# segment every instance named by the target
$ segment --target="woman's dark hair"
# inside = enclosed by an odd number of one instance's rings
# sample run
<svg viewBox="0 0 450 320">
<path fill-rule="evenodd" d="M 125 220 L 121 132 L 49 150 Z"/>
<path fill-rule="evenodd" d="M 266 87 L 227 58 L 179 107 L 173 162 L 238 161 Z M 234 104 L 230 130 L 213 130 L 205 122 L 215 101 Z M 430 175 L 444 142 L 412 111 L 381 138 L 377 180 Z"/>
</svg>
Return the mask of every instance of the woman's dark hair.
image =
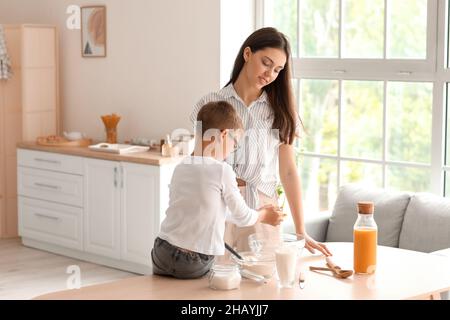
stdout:
<svg viewBox="0 0 450 320">
<path fill-rule="evenodd" d="M 274 28 L 270 27 L 266 27 L 255 31 L 243 43 L 237 55 L 234 65 L 230 80 L 227 85 L 236 81 L 245 63 L 244 56 L 244 48 L 249 47 L 253 53 L 266 48 L 275 48 L 283 50 L 286 55 L 286 63 L 284 67 L 277 76 L 276 80 L 263 88 L 267 94 L 272 109 L 274 113 L 273 129 L 278 129 L 281 142 L 288 144 L 292 144 L 294 140 L 297 115 L 291 84 L 291 52 L 289 43 L 285 35 Z"/>
</svg>

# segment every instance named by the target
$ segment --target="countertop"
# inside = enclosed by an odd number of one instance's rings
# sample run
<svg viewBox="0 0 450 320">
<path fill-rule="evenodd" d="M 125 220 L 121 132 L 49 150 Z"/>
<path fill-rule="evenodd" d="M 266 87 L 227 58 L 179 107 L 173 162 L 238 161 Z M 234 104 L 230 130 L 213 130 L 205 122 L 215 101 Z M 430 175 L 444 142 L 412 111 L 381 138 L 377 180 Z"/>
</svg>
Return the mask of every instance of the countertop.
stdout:
<svg viewBox="0 0 450 320">
<path fill-rule="evenodd" d="M 39 145 L 35 142 L 21 142 L 17 144 L 17 148 L 24 149 L 48 152 L 63 154 L 68 155 L 92 158 L 115 161 L 120 161 L 159 166 L 178 163 L 183 157 L 164 157 L 158 152 L 150 151 L 126 154 L 118 154 L 96 151 L 91 150 L 87 147 L 73 147 L 51 146 L 47 146 Z"/>
</svg>

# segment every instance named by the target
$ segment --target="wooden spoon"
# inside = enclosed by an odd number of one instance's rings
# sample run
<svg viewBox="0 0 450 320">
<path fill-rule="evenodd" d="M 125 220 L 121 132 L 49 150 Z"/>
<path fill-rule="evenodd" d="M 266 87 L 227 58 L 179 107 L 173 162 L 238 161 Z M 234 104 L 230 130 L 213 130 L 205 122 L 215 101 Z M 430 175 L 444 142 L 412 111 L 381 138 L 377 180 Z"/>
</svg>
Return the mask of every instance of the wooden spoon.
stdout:
<svg viewBox="0 0 450 320">
<path fill-rule="evenodd" d="M 308 268 L 312 271 L 331 271 L 335 277 L 340 278 L 342 279 L 347 278 L 353 274 L 353 270 L 346 270 L 330 268 L 322 267 L 317 267 L 311 266 Z"/>
<path fill-rule="evenodd" d="M 353 274 L 353 270 L 344 270 L 332 262 L 332 260 L 328 257 L 326 257 L 327 266 L 332 269 L 332 271 L 335 275 L 336 276 L 340 278 L 347 278 Z"/>
</svg>

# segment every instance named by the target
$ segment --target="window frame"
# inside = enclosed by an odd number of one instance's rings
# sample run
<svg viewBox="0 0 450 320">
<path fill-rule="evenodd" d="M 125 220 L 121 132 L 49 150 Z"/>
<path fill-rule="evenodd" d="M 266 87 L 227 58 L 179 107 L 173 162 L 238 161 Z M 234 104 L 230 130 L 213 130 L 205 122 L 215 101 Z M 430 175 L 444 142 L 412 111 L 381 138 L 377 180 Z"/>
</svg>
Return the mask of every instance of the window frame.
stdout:
<svg viewBox="0 0 450 320">
<path fill-rule="evenodd" d="M 316 154 L 307 152 L 301 152 L 302 156 L 323 159 L 332 159 L 337 161 L 337 188 L 341 185 L 342 178 L 340 170 L 340 161 L 360 161 L 381 164 L 383 169 L 383 187 L 386 187 L 387 165 L 397 165 L 410 168 L 418 167 L 430 169 L 430 192 L 440 195 L 444 195 L 445 189 L 445 172 L 450 173 L 450 159 L 445 167 L 447 110 L 446 103 L 446 90 L 447 82 L 450 87 L 450 70 L 447 66 L 448 50 L 449 9 L 448 0 L 427 0 L 427 32 L 426 59 L 361 59 L 339 58 L 292 58 L 292 65 L 293 76 L 297 81 L 299 94 L 301 79 L 339 80 L 339 101 L 338 148 L 337 155 Z M 390 81 L 413 82 L 429 82 L 433 84 L 432 105 L 431 158 L 429 165 L 386 160 L 386 125 L 387 121 L 386 112 L 386 101 L 387 85 Z M 346 80 L 369 80 L 384 81 L 383 118 L 383 155 L 381 160 L 365 159 L 346 157 L 341 156 L 341 135 L 342 83 Z M 255 24 L 256 28 L 264 27 L 265 2 L 274 0 L 255 0 L 256 19 Z M 341 21 L 343 0 L 339 0 L 339 57 L 341 54 L 342 40 L 342 32 Z M 386 29 L 387 20 L 388 0 L 384 0 L 385 8 L 384 51 L 384 57 L 386 57 L 387 45 Z M 298 42 L 298 52 L 300 53 L 301 42 L 299 29 L 300 25 L 300 18 L 297 22 Z M 300 0 L 297 0 L 298 12 L 300 17 Z"/>
</svg>

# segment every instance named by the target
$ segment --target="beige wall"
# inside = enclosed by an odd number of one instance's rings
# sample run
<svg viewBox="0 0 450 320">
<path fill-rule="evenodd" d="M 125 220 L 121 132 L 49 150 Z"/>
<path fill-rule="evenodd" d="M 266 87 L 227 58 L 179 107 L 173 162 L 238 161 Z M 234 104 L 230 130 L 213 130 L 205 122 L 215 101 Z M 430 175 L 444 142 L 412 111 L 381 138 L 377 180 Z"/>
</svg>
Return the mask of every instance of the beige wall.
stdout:
<svg viewBox="0 0 450 320">
<path fill-rule="evenodd" d="M 220 83 L 222 87 L 229 81 L 236 56 L 243 42 L 255 29 L 255 0 L 221 0 L 220 15 L 221 15 L 220 38 Z"/>
<path fill-rule="evenodd" d="M 54 0 L 0 0 L 0 23 L 40 23 L 57 25 L 60 32 L 60 80 L 62 116 L 64 130 L 75 130 L 84 132 L 95 139 L 103 139 L 104 135 L 100 115 L 115 112 L 123 116 L 118 128 L 120 140 L 136 137 L 159 138 L 173 129 L 182 127 L 191 129 L 188 117 L 194 103 L 204 94 L 219 87 L 220 79 L 220 0 L 110 0 L 106 1 Z M 80 31 L 67 29 L 66 20 L 69 16 L 66 12 L 67 6 L 74 5 L 107 4 L 107 30 L 108 56 L 104 58 L 81 58 Z"/>
</svg>

